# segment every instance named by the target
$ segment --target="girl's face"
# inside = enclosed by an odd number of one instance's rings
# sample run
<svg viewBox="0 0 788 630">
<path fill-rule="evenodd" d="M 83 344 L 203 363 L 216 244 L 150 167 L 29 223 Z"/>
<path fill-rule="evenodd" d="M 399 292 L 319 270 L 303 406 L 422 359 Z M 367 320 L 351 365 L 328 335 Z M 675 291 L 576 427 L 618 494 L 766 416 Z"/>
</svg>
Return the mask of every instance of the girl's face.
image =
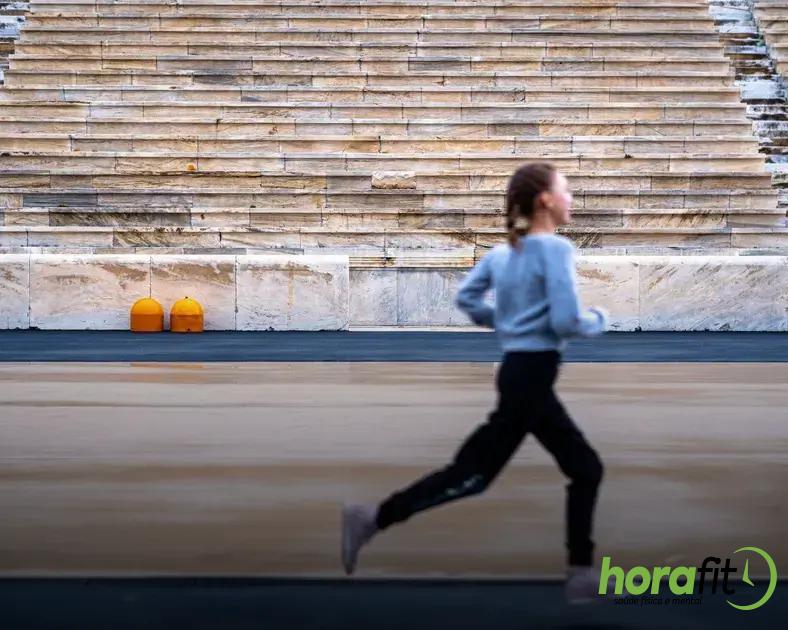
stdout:
<svg viewBox="0 0 788 630">
<path fill-rule="evenodd" d="M 545 194 L 545 207 L 556 225 L 568 224 L 571 220 L 571 209 L 573 198 L 572 194 L 569 189 L 569 185 L 566 177 L 560 173 L 556 173 L 551 190 Z"/>
</svg>

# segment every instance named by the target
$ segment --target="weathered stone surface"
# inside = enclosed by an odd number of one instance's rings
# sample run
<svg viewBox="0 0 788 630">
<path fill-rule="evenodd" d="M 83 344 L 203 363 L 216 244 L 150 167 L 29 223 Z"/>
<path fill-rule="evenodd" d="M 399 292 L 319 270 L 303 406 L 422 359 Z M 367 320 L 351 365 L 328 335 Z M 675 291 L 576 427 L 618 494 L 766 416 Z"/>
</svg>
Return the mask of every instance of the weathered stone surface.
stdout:
<svg viewBox="0 0 788 630">
<path fill-rule="evenodd" d="M 30 298 L 29 287 L 29 255 L 23 254 L 0 254 L 0 329 L 24 329 L 29 327 L 29 302 Z"/>
<path fill-rule="evenodd" d="M 349 266 L 347 257 L 343 256 L 237 256 L 237 330 L 338 330 L 347 328 L 349 321 Z"/>
<path fill-rule="evenodd" d="M 375 172 L 372 176 L 372 189 L 416 189 L 416 174 L 412 171 L 403 171 L 401 172 Z"/>
<path fill-rule="evenodd" d="M 404 326 L 443 325 L 469 325 L 468 317 L 454 306 L 454 297 L 460 282 L 465 275 L 464 270 L 448 269 L 425 270 L 407 269 L 400 269 L 397 278 L 397 323 Z"/>
<path fill-rule="evenodd" d="M 161 302 L 165 310 L 165 327 L 168 327 L 170 310 L 175 301 L 184 297 L 189 297 L 196 300 L 203 306 L 205 330 L 235 330 L 236 261 L 234 256 L 155 256 L 151 256 L 151 295 Z"/>
<path fill-rule="evenodd" d="M 350 269 L 350 326 L 382 326 L 398 324 L 397 293 L 397 283 L 398 269 Z"/>
<path fill-rule="evenodd" d="M 607 309 L 610 315 L 610 330 L 635 330 L 639 324 L 639 263 L 630 257 L 612 256 L 583 256 L 577 258 L 577 286 L 583 306 L 601 306 Z"/>
<path fill-rule="evenodd" d="M 45 329 L 127 329 L 129 325 L 129 312 L 132 305 L 137 299 L 150 296 L 150 260 L 149 256 L 62 255 L 32 255 L 30 265 L 30 326 Z"/>
<path fill-rule="evenodd" d="M 641 325 L 644 330 L 763 330 L 788 331 L 788 258 L 779 256 L 713 257 L 707 256 L 685 257 L 644 258 L 640 260 L 640 301 Z"/>
</svg>

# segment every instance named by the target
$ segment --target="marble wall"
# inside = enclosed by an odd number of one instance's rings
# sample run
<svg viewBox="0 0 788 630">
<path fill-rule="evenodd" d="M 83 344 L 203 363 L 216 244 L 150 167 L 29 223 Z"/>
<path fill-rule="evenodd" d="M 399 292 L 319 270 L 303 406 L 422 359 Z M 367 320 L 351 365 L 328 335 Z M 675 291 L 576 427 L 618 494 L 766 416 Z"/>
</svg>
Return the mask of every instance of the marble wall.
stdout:
<svg viewBox="0 0 788 630">
<path fill-rule="evenodd" d="M 81 329 L 128 329 L 130 306 L 139 298 L 151 296 L 160 301 L 167 313 L 175 301 L 183 297 L 191 297 L 204 305 L 206 330 L 323 330 L 347 329 L 349 322 L 349 291 L 348 260 L 346 256 L 297 256 L 275 255 L 240 256 L 90 255 L 21 255 L 0 255 L 0 328 Z"/>
<path fill-rule="evenodd" d="M 585 306 L 598 305 L 605 307 L 611 314 L 610 329 L 624 331 L 645 330 L 788 331 L 788 256 L 612 256 L 578 256 L 577 278 L 581 301 Z M 469 320 L 453 306 L 453 296 L 466 271 L 461 269 L 351 269 L 350 319 L 353 326 L 441 326 L 470 325 Z"/>
<path fill-rule="evenodd" d="M 454 295 L 467 270 L 452 268 L 350 268 L 347 256 L 301 255 L 200 256 L 152 255 L 46 255 L 0 254 L 0 328 L 83 329 L 127 329 L 129 306 L 138 298 L 152 295 L 168 310 L 177 298 L 189 296 L 204 304 L 207 330 L 341 330 L 353 326 L 470 326 L 468 319 L 454 307 Z M 611 313 L 611 330 L 695 330 L 788 331 L 788 257 L 780 256 L 578 256 L 578 285 L 584 306 L 601 305 Z"/>
<path fill-rule="evenodd" d="M 0 255 L 0 329 L 29 328 L 30 274 L 30 255 Z"/>
</svg>

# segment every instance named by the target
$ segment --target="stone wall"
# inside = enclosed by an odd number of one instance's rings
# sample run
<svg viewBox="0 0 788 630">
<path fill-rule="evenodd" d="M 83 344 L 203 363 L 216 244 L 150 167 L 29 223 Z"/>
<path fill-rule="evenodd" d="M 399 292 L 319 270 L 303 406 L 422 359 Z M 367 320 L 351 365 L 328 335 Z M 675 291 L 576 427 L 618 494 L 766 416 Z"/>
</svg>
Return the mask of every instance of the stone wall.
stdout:
<svg viewBox="0 0 788 630">
<path fill-rule="evenodd" d="M 351 268 L 346 256 L 279 256 L 55 255 L 15 254 L 0 256 L 0 328 L 83 329 L 127 329 L 130 304 L 140 297 L 153 296 L 168 310 L 174 301 L 188 295 L 204 304 L 208 330 L 339 330 L 354 326 L 465 326 L 469 320 L 452 305 L 456 290 L 466 271 L 462 269 Z M 788 331 L 788 256 L 579 256 L 578 282 L 584 304 L 605 306 L 612 314 L 611 330 L 701 330 Z"/>
<path fill-rule="evenodd" d="M 130 306 L 139 298 L 152 296 L 161 302 L 167 312 L 176 300 L 187 296 L 199 300 L 205 308 L 207 330 L 246 330 L 291 329 L 304 330 L 343 329 L 348 327 L 348 259 L 342 256 L 229 256 L 59 255 L 0 255 L 0 328 L 81 329 L 128 329 Z"/>
</svg>

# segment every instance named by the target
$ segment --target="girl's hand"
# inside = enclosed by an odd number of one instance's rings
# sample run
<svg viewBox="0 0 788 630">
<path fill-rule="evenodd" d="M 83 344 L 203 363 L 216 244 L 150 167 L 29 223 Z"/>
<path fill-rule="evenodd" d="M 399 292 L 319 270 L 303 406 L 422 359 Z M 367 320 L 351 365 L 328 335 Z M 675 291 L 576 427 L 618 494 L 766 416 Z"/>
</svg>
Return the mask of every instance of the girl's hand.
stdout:
<svg viewBox="0 0 788 630">
<path fill-rule="evenodd" d="M 603 307 L 596 306 L 589 309 L 596 312 L 601 316 L 602 323 L 606 329 L 609 322 L 609 312 Z"/>
<path fill-rule="evenodd" d="M 596 305 L 593 309 L 601 313 L 606 320 L 609 319 L 609 314 L 608 310 L 603 307 L 597 306 Z"/>
</svg>

